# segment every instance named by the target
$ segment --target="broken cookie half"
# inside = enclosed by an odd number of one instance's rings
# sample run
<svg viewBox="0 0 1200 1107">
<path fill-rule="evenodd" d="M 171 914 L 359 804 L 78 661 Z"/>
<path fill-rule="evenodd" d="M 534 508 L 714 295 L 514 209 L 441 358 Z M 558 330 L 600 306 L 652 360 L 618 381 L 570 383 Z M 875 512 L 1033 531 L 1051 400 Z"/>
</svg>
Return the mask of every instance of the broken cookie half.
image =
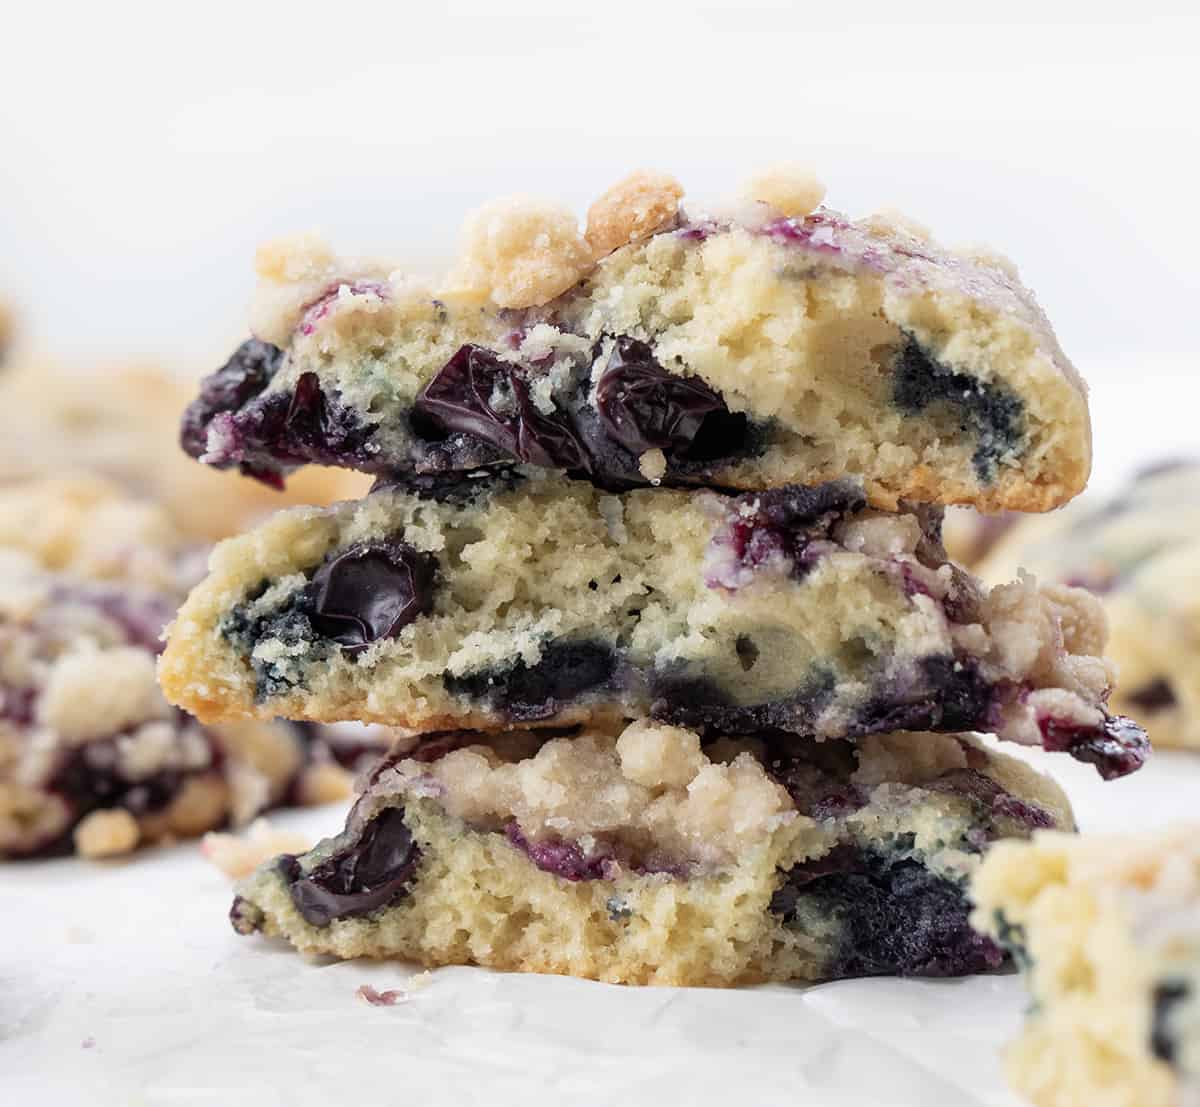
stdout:
<svg viewBox="0 0 1200 1107">
<path fill-rule="evenodd" d="M 819 205 L 822 188 L 786 172 L 757 178 L 740 201 L 709 213 L 681 205 L 682 187 L 662 174 L 636 174 L 605 194 L 592 208 L 585 233 L 561 206 L 521 197 L 487 204 L 468 218 L 458 263 L 439 287 L 423 284 L 383 263 L 343 260 L 310 236 L 272 244 L 259 251 L 260 294 L 253 314 L 255 335 L 205 382 L 183 419 L 182 445 L 193 457 L 277 484 L 299 466 L 315 462 L 385 475 L 457 472 L 522 462 L 560 470 L 611 489 L 653 484 L 755 489 L 855 477 L 873 505 L 893 510 L 900 499 L 969 504 L 988 510 L 1044 511 L 1064 503 L 1084 487 L 1092 460 L 1086 389 L 1010 261 L 982 250 L 947 250 L 911 221 L 883 214 L 855 221 Z"/>
<path fill-rule="evenodd" d="M 995 968 L 1005 960 L 1000 947 L 970 929 L 965 886 L 983 851 L 998 838 L 1028 836 L 1034 828 L 1073 828 L 1068 801 L 1051 781 L 967 735 L 876 735 L 852 744 L 756 735 L 702 742 L 695 732 L 636 720 L 619 733 L 591 730 L 556 737 L 540 732 L 434 734 L 376 768 L 341 832 L 305 854 L 271 859 L 240 885 L 231 915 L 235 930 L 281 936 L 301 950 L 345 957 L 397 957 L 432 965 L 473 963 L 511 970 L 565 973 L 615 982 L 721 986 L 772 979 L 824 980 L 867 975 L 953 976 Z"/>
<path fill-rule="evenodd" d="M 1146 738 L 1136 724 L 1106 712 L 1112 675 L 1102 657 L 1105 629 L 1098 602 L 1080 589 L 1038 587 L 1029 577 L 988 591 L 946 559 L 938 536 L 939 510 L 919 507 L 889 514 L 868 507 L 860 487 L 849 481 L 736 496 L 667 490 L 606 494 L 586 483 L 538 474 L 379 490 L 352 504 L 287 512 L 215 551 L 209 577 L 192 593 L 171 628 L 159 675 L 169 698 L 205 720 L 279 716 L 318 721 L 350 719 L 422 730 L 566 725 L 645 716 L 730 734 L 772 729 L 824 740 L 891 731 L 984 731 L 1093 762 L 1106 778 L 1133 771 L 1146 755 Z"/>
</svg>

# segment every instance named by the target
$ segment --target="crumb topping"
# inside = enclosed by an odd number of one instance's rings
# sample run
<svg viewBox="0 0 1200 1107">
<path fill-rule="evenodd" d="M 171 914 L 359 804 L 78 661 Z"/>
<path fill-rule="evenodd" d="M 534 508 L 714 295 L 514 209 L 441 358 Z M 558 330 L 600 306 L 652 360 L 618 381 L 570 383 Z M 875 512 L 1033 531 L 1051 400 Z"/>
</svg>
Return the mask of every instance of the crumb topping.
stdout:
<svg viewBox="0 0 1200 1107">
<path fill-rule="evenodd" d="M 51 668 L 38 703 L 39 723 L 58 732 L 68 744 L 76 745 L 114 734 L 151 719 L 165 719 L 173 712 L 157 687 L 154 658 L 144 650 L 133 647 L 121 647 L 107 650 L 81 649 L 58 658 Z"/>
<path fill-rule="evenodd" d="M 745 747 L 726 763 L 712 762 L 701 750 L 698 735 L 682 729 L 640 722 L 630 725 L 618 738 L 590 735 L 550 740 L 535 755 L 516 762 L 504 762 L 492 749 L 478 745 L 455 750 L 430 765 L 406 760 L 395 769 L 414 791 L 431 790 L 449 813 L 477 825 L 495 825 L 514 818 L 525 836 L 533 840 L 554 837 L 583 842 L 617 833 L 641 850 L 706 864 L 721 864 L 767 842 L 774 831 L 796 818 L 793 800 Z"/>
<path fill-rule="evenodd" d="M 785 217 L 792 218 L 804 217 L 816 210 L 825 198 L 826 186 L 810 167 L 797 164 L 785 164 L 772 167 L 755 174 L 744 183 L 740 192 L 747 200 L 766 204 Z"/>
<path fill-rule="evenodd" d="M 594 265 L 591 245 L 581 236 L 575 216 L 566 206 L 527 196 L 515 196 L 487 202 L 469 215 L 462 228 L 458 263 L 447 278 L 443 296 L 490 303 L 502 308 L 525 308 L 544 304 L 576 284 Z"/>
<path fill-rule="evenodd" d="M 645 239 L 670 225 L 676 218 L 684 190 L 675 178 L 667 174 L 644 171 L 637 171 L 617 183 L 600 196 L 588 210 L 586 238 L 597 257 L 602 257 L 627 244 Z"/>
</svg>

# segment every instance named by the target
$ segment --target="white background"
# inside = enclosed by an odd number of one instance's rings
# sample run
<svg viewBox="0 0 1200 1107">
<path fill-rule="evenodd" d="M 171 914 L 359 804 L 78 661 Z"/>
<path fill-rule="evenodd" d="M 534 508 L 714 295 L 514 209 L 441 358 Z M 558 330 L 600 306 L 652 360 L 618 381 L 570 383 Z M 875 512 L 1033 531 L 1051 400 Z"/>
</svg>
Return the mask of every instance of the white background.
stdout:
<svg viewBox="0 0 1200 1107">
<path fill-rule="evenodd" d="M 828 181 L 830 204 L 856 215 L 889 203 L 907 210 L 948 242 L 987 240 L 1016 259 L 1093 388 L 1101 484 L 1135 462 L 1194 445 L 1198 326 L 1200 26 L 1196 3 L 913 2 L 690 4 L 608 2 L 296 3 L 0 3 L 0 293 L 17 300 L 34 341 L 81 366 L 145 355 L 185 370 L 215 365 L 242 335 L 254 244 L 273 233 L 318 227 L 345 249 L 392 253 L 422 268 L 448 254 L 463 211 L 494 194 L 532 190 L 585 207 L 604 186 L 638 165 L 673 171 L 698 198 L 727 194 L 748 171 L 776 160 L 810 160 Z M 453 969 L 399 1010 L 356 1006 L 354 986 L 402 979 L 397 967 L 308 967 L 224 931 L 225 889 L 188 846 L 100 870 L 72 862 L 0 872 L 0 1102 L 179 1103 L 497 1103 L 803 1102 L 812 1104 L 1006 1104 L 994 1046 L 1015 1027 L 1022 999 L 1015 979 L 897 985 L 884 981 L 746 993 L 633 993 L 570 981 L 521 980 Z M 1090 826 L 1133 827 L 1192 807 L 1194 764 L 1181 757 L 1102 790 L 1066 766 Z M 293 816 L 328 831 L 338 814 Z"/>
<path fill-rule="evenodd" d="M 36 334 L 53 349 L 80 358 L 143 353 L 207 365 L 242 331 L 254 244 L 271 234 L 316 226 L 345 248 L 385 251 L 420 263 L 447 253 L 464 210 L 493 195 L 532 190 L 584 207 L 607 184 L 638 165 L 673 171 L 696 197 L 727 194 L 748 171 L 780 159 L 810 160 L 828 181 L 830 204 L 855 215 L 891 203 L 927 223 L 947 242 L 986 240 L 1014 257 L 1056 322 L 1065 347 L 1099 386 L 1131 372 L 1148 356 L 1195 353 L 1200 224 L 1196 154 L 1200 128 L 1200 8 L 1183 0 L 1006 2 L 664 3 L 642 0 L 379 3 L 56 3 L 5 4 L 0 33 L 0 285 L 25 306 Z"/>
</svg>

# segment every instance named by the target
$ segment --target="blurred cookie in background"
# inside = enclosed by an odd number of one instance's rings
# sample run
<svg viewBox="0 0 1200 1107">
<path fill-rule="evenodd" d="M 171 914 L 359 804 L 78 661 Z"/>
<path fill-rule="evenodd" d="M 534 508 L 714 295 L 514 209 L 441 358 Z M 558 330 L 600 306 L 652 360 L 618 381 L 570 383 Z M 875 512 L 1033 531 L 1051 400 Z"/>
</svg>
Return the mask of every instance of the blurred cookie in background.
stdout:
<svg viewBox="0 0 1200 1107">
<path fill-rule="evenodd" d="M 988 583 L 1010 579 L 1023 568 L 1039 579 L 1086 587 L 1103 599 L 1110 623 L 1109 657 L 1119 666 L 1119 679 L 1111 701 L 1114 711 L 1133 713 L 1145 726 L 1154 745 L 1200 748 L 1200 460 L 1173 460 L 1139 471 L 1128 485 L 1110 497 L 1083 497 L 1057 512 L 1021 518 L 995 540 L 976 568 Z"/>
<path fill-rule="evenodd" d="M 4 366 L 11 355 L 16 339 L 16 325 L 14 312 L 7 302 L 0 298 L 0 367 Z"/>
<path fill-rule="evenodd" d="M 194 384 L 155 367 L 133 367 L 91 372 L 70 371 L 51 364 L 23 359 L 0 378 L 0 480 L 81 471 L 110 478 L 137 496 L 165 506 L 173 525 L 188 538 L 215 539 L 237 532 L 275 509 L 297 503 L 324 503 L 360 495 L 369 486 L 370 478 L 328 469 L 308 468 L 289 483 L 286 492 L 278 492 L 232 472 L 217 472 L 190 459 L 179 448 L 179 417 L 194 389 Z"/>
<path fill-rule="evenodd" d="M 994 514 L 982 514 L 970 506 L 956 505 L 947 508 L 944 516 L 942 534 L 944 548 L 951 559 L 964 567 L 975 568 L 995 544 L 1022 518 L 1041 518 L 1013 512 L 1002 512 Z"/>
<path fill-rule="evenodd" d="M 93 477 L 16 481 L 0 487 L 0 859 L 74 853 L 94 857 L 127 853 L 139 846 L 248 822 L 263 811 L 281 805 L 327 802 L 349 794 L 350 774 L 336 762 L 318 731 L 273 721 L 207 727 L 167 704 L 157 686 L 155 669 L 161 633 L 196 573 L 198 545 L 180 533 L 162 508 L 130 499 L 117 487 Z"/>
</svg>

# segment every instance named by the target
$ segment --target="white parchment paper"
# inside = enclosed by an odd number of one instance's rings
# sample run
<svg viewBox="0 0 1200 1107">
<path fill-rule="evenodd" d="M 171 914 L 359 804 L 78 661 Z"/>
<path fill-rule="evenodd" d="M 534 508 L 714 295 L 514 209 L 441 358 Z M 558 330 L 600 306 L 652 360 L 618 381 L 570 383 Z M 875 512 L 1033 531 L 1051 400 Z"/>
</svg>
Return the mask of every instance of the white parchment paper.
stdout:
<svg viewBox="0 0 1200 1107">
<path fill-rule="evenodd" d="M 999 1048 L 1018 1026 L 1026 998 L 1015 975 L 948 981 L 861 980 L 810 987 L 773 986 L 732 991 L 622 988 L 563 978 L 508 975 L 470 968 L 436 969 L 425 986 L 407 991 L 416 971 L 396 964 L 326 963 L 301 958 L 278 943 L 237 937 L 226 923 L 229 883 L 191 843 L 102 864 L 70 860 L 0 866 L 0 1105 L 69 1105 L 363 1105 L 588 1104 L 634 1107 L 683 1104 L 803 1104 L 815 1107 L 1013 1107 L 1001 1075 Z M 1140 774 L 1108 785 L 1064 756 L 1030 755 L 1068 787 L 1084 830 L 1145 828 L 1192 815 L 1200 806 L 1200 757 L 1158 753 Z M 321 835 L 340 827 L 343 808 L 280 815 L 280 824 Z M 408 992 L 394 1007 L 371 1007 L 355 995 L 360 984 Z"/>
</svg>

